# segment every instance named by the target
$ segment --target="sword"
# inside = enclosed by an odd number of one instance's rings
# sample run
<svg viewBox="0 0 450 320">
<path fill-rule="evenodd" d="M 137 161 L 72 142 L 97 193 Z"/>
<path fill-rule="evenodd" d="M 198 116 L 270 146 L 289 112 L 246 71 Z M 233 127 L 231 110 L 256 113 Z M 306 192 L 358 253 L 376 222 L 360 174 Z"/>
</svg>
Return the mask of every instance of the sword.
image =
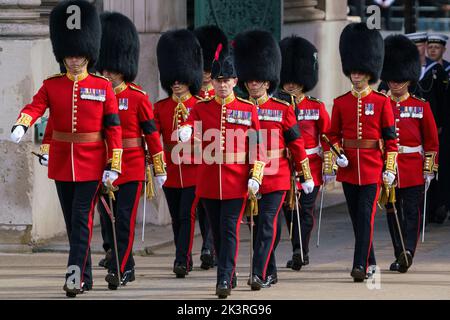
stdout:
<svg viewBox="0 0 450 320">
<path fill-rule="evenodd" d="M 427 191 L 429 186 L 427 187 L 426 183 L 425 185 L 424 202 L 423 216 L 422 237 L 422 244 L 424 241 L 425 229 L 426 213 L 427 195 Z"/>
<path fill-rule="evenodd" d="M 393 210 L 395 217 L 398 229 L 401 243 L 403 252 L 405 256 L 406 262 L 408 266 L 410 265 L 406 254 L 406 250 L 404 242 L 403 235 L 400 224 L 397 211 L 394 203 L 392 203 L 393 207 Z"/>
<path fill-rule="evenodd" d="M 303 248 L 302 242 L 301 227 L 300 217 L 299 210 L 299 201 L 300 193 L 298 197 L 297 198 L 298 189 L 296 181 L 295 182 L 294 186 L 295 190 L 295 197 L 297 216 L 298 224 L 299 240 L 301 255 L 302 264 L 304 263 Z"/>
<path fill-rule="evenodd" d="M 118 252 L 117 239 L 115 225 L 115 219 L 113 211 L 113 201 L 114 191 L 118 191 L 118 187 L 114 187 L 108 179 L 107 182 L 108 186 L 106 186 L 103 190 L 103 194 L 108 194 L 109 200 L 109 207 L 107 204 L 105 200 L 103 195 L 100 195 L 100 198 L 111 220 L 112 225 L 113 237 L 114 246 L 116 259 L 116 263 L 118 279 L 118 286 L 120 286 L 121 279 L 120 272 L 120 266 Z"/>
<path fill-rule="evenodd" d="M 44 156 L 32 151 L 31 153 L 40 159 L 40 160 L 45 161 L 46 160 L 45 157 L 42 157 Z"/>
<path fill-rule="evenodd" d="M 321 134 L 323 135 L 321 136 L 324 141 L 328 144 L 330 148 L 337 157 L 341 159 L 342 157 L 342 156 L 335 147 L 335 146 L 331 144 L 330 140 L 328 138 L 325 134 Z"/>
<path fill-rule="evenodd" d="M 145 231 L 146 213 L 146 206 L 147 188 L 147 181 L 146 166 L 144 169 L 144 176 L 145 176 L 144 181 L 144 185 L 143 204 L 143 213 L 142 232 L 142 237 L 141 241 L 144 242 L 145 236 Z"/>
<path fill-rule="evenodd" d="M 321 194 L 320 207 L 319 214 L 318 231 L 318 235 L 316 247 L 319 247 L 320 242 L 320 238 L 321 222 L 322 213 L 323 205 L 324 192 L 325 192 L 324 188 L 325 186 L 323 185 L 321 190 Z"/>
</svg>

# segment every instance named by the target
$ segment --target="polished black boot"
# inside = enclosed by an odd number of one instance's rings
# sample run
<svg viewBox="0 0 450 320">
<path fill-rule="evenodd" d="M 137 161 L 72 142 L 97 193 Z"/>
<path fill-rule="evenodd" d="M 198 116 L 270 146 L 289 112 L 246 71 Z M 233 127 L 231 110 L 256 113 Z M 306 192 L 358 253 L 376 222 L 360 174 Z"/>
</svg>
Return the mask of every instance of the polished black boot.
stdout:
<svg viewBox="0 0 450 320">
<path fill-rule="evenodd" d="M 366 276 L 366 272 L 364 267 L 360 265 L 354 267 L 351 272 L 351 276 L 353 277 L 354 282 L 362 282 L 365 280 Z"/>
<path fill-rule="evenodd" d="M 231 293 L 231 286 L 228 282 L 224 280 L 219 282 L 216 287 L 216 295 L 217 295 L 219 299 L 224 299 L 228 297 Z"/>
<path fill-rule="evenodd" d="M 105 280 L 108 284 L 108 289 L 113 290 L 117 290 L 120 284 L 119 278 L 117 273 L 113 271 L 109 271 L 105 278 Z"/>
<path fill-rule="evenodd" d="M 262 277 L 261 277 L 257 275 L 253 275 L 252 278 L 252 280 L 250 284 L 252 290 L 257 291 L 261 289 L 262 288 L 268 288 L 270 287 L 270 283 L 267 283 L 269 282 L 263 280 Z"/>
<path fill-rule="evenodd" d="M 124 286 L 129 282 L 131 282 L 135 281 L 135 273 L 134 269 L 130 269 L 132 270 L 128 270 L 123 273 L 121 281 L 121 285 Z"/>
<path fill-rule="evenodd" d="M 202 250 L 201 257 L 200 255 L 200 259 L 202 262 L 200 268 L 206 270 L 207 270 L 214 267 L 214 255 L 210 252 L 212 251 L 205 249 L 207 250 Z"/>
</svg>

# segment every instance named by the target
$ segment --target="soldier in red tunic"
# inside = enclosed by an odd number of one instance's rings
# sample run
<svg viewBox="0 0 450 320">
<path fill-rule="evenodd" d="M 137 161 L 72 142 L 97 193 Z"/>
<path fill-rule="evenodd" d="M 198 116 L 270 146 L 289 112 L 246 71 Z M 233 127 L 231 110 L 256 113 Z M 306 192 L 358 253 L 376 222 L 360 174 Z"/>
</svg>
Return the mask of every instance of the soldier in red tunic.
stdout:
<svg viewBox="0 0 450 320">
<path fill-rule="evenodd" d="M 157 46 L 157 58 L 161 84 L 164 90 L 168 93 L 169 97 L 156 102 L 154 111 L 157 129 L 162 136 L 167 166 L 167 179 L 163 188 L 171 215 L 176 253 L 173 270 L 177 277 L 184 278 L 192 267 L 191 249 L 193 241 L 195 221 L 195 188 L 197 176 L 197 165 L 194 161 L 194 150 L 178 143 L 178 130 L 186 121 L 192 109 L 199 99 L 193 95 L 197 94 L 201 86 L 203 69 L 201 46 L 191 31 L 181 29 L 169 31 L 162 35 Z"/>
<path fill-rule="evenodd" d="M 259 191 L 261 197 L 258 201 L 258 214 L 255 218 L 255 235 L 252 278 L 250 282 L 252 290 L 259 290 L 277 282 L 277 272 L 275 258 L 275 250 L 277 246 L 280 232 L 279 215 L 286 193 L 290 188 L 291 169 L 287 156 L 287 150 L 289 150 L 296 172 L 300 173 L 304 193 L 308 194 L 313 191 L 314 185 L 309 166 L 309 162 L 294 111 L 290 103 L 268 96 L 275 91 L 279 84 L 281 65 L 281 54 L 279 45 L 268 31 L 254 30 L 238 34 L 234 42 L 235 64 L 241 90 L 248 91 L 251 101 L 257 108 L 264 145 L 267 149 L 267 165 L 265 166 L 264 181 Z"/>
<path fill-rule="evenodd" d="M 418 240 L 420 234 L 422 214 L 422 203 L 424 192 L 424 182 L 428 187 L 438 169 L 438 154 L 439 146 L 438 133 L 434 118 L 429 103 L 410 94 L 408 88 L 415 85 L 419 79 L 421 72 L 421 68 L 418 50 L 413 42 L 403 35 L 396 35 L 385 38 L 385 53 L 384 64 L 381 79 L 386 82 L 389 87 L 391 95 L 390 103 L 394 114 L 398 151 L 398 169 L 395 193 L 395 209 L 392 203 L 387 203 L 387 220 L 394 248 L 395 260 L 390 267 L 390 271 L 406 272 L 412 263 Z M 400 232 L 404 240 L 405 251 L 403 251 L 400 236 Z M 400 230 L 394 215 L 398 215 Z"/>
<path fill-rule="evenodd" d="M 121 279 L 119 279 L 116 265 L 115 250 L 112 250 L 112 255 L 108 270 L 108 274 L 105 279 L 108 283 L 110 289 L 115 289 L 119 286 L 135 280 L 134 269 L 135 264 L 132 254 L 135 230 L 136 215 L 142 188 L 142 184 L 145 180 L 145 156 L 144 143 L 146 143 L 152 159 L 155 179 L 160 189 L 166 178 L 165 165 L 159 132 L 156 127 L 151 104 L 148 95 L 133 83 L 138 71 L 139 53 L 139 38 L 136 28 L 129 18 L 117 12 L 105 12 L 100 16 L 102 25 L 102 38 L 100 54 L 96 67 L 99 72 L 112 81 L 119 108 L 119 114 L 122 131 L 123 159 L 122 174 L 113 184 L 119 188 L 115 193 L 115 200 L 113 204 L 113 211 L 116 218 L 116 229 Z M 107 218 L 103 219 L 109 221 L 104 203 L 99 203 L 99 211 Z M 113 224 L 107 223 L 107 229 L 111 229 Z M 113 231 L 109 230 L 109 235 Z"/>
<path fill-rule="evenodd" d="M 256 195 L 262 182 L 265 163 L 260 161 L 259 144 L 260 127 L 256 107 L 250 102 L 235 96 L 233 90 L 237 83 L 236 73 L 234 68 L 232 56 L 226 56 L 219 60 L 219 53 L 223 45 L 219 44 L 212 67 L 212 76 L 216 97 L 203 100 L 196 105 L 191 113 L 188 123 L 180 129 L 179 134 L 181 141 L 187 141 L 191 139 L 194 126 L 194 141 L 201 135 L 202 139 L 203 157 L 197 173 L 197 187 L 196 194 L 205 207 L 213 232 L 215 248 L 218 258 L 216 294 L 219 298 L 226 298 L 237 284 L 235 271 L 238 254 L 240 225 L 249 193 Z"/>
<path fill-rule="evenodd" d="M 381 181 L 388 187 L 395 181 L 397 151 L 394 118 L 389 98 L 385 95 L 372 90 L 369 85 L 375 83 L 378 79 L 382 69 L 384 54 L 384 42 L 378 30 L 369 30 L 365 23 L 353 23 L 344 28 L 340 38 L 340 52 L 343 70 L 344 74 L 349 77 L 353 85 L 352 90 L 334 100 L 329 137 L 331 142 L 341 154 L 336 160 L 338 166 L 337 181 L 342 182 L 344 192 L 355 235 L 355 246 L 353 264 L 351 275 L 355 282 L 363 282 L 370 265 L 376 265 L 373 247 L 373 227 Z M 331 151 L 325 145 L 324 164 L 324 173 L 331 176 L 334 172 Z M 369 269 L 374 271 L 374 266 Z"/>
<path fill-rule="evenodd" d="M 287 267 L 299 271 L 303 265 L 309 264 L 309 242 L 314 223 L 315 204 L 319 189 L 323 182 L 322 175 L 322 145 L 320 137 L 330 129 L 330 119 L 324 103 L 315 98 L 304 94 L 313 89 L 318 81 L 318 57 L 317 49 L 307 40 L 297 36 L 284 38 L 280 43 L 282 58 L 280 90 L 276 93 L 277 97 L 294 105 L 296 117 L 305 146 L 308 157 L 312 175 L 315 184 L 313 192 L 306 194 L 302 189 L 300 199 L 300 215 L 303 255 L 304 262 L 302 264 L 301 257 L 296 213 L 288 202 L 284 208 L 285 216 L 288 226 L 292 225 L 292 233 L 291 240 L 293 248 L 292 260 L 288 261 Z"/>
<path fill-rule="evenodd" d="M 122 152 L 122 135 L 117 104 L 111 84 L 107 79 L 87 72 L 88 67 L 94 66 L 100 49 L 101 24 L 96 9 L 88 1 L 66 1 L 58 4 L 52 11 L 50 17 L 50 35 L 56 60 L 67 69 L 66 73 L 57 74 L 45 80 L 42 86 L 31 102 L 21 110 L 20 115 L 12 129 L 11 139 L 17 144 L 27 129 L 49 109 L 49 122 L 51 127 L 41 149 L 48 161 L 48 177 L 54 180 L 64 216 L 70 245 L 66 282 L 64 286 L 67 296 L 72 297 L 92 288 L 92 277 L 89 247 L 92 233 L 94 210 L 101 179 L 115 181 L 121 172 Z M 70 5 L 79 6 L 82 17 L 80 29 L 69 29 L 67 23 L 69 16 L 67 10 Z M 105 146 L 104 135 L 108 146 L 108 151 Z"/>
<path fill-rule="evenodd" d="M 201 26 L 193 31 L 198 40 L 202 48 L 203 58 L 203 83 L 198 95 L 203 99 L 207 99 L 215 95 L 211 77 L 211 68 L 217 46 L 221 43 L 223 47 L 221 54 L 226 54 L 228 51 L 228 39 L 221 29 L 214 25 Z M 207 270 L 217 264 L 214 250 L 214 246 L 212 232 L 204 209 L 201 203 L 199 203 L 197 209 L 198 219 L 203 240 L 200 258 L 202 262 L 200 268 Z"/>
</svg>

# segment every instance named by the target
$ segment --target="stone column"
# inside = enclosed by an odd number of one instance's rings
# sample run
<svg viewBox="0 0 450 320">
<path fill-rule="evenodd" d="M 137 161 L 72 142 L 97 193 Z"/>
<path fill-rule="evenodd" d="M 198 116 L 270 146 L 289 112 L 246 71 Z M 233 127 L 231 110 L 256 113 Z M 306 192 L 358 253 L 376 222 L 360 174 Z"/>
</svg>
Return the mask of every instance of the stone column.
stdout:
<svg viewBox="0 0 450 320">
<path fill-rule="evenodd" d="M 30 101 L 41 85 L 43 80 L 49 75 L 58 71 L 48 36 L 48 23 L 41 19 L 42 8 L 40 0 L 0 0 L 0 103 L 2 110 L 2 117 L 0 117 L 0 174 L 0 242 L 3 250 L 25 250 L 30 242 L 47 238 L 64 231 L 64 227 L 53 183 L 47 177 L 47 169 L 40 166 L 30 151 L 38 151 L 39 145 L 34 138 L 34 129 L 30 128 L 21 143 L 17 145 L 9 141 L 10 130 L 15 121 L 21 108 Z"/>
<path fill-rule="evenodd" d="M 156 45 L 162 33 L 168 30 L 178 28 L 185 28 L 187 20 L 187 7 L 186 0 L 174 0 L 170 1 L 162 0 L 132 0 L 128 1 L 116 0 L 103 0 L 103 7 L 104 11 L 117 11 L 128 16 L 134 22 L 139 33 L 140 41 L 140 52 L 139 71 L 137 77 L 136 82 L 142 86 L 149 95 L 152 103 L 167 96 L 160 86 L 156 55 Z M 159 192 L 158 196 L 153 201 L 147 201 L 146 208 L 146 222 L 157 224 L 168 224 L 171 220 L 166 201 L 162 190 L 158 190 Z M 143 202 L 141 198 L 137 219 L 138 222 L 142 222 L 143 214 Z"/>
</svg>

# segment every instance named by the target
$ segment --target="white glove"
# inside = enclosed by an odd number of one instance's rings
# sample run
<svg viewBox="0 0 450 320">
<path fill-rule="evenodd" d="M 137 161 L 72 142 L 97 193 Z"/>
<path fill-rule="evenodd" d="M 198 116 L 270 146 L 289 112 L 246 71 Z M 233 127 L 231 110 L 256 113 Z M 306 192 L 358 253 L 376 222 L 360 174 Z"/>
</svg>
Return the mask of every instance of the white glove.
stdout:
<svg viewBox="0 0 450 320">
<path fill-rule="evenodd" d="M 392 172 L 386 171 L 384 172 L 383 173 L 383 182 L 389 186 L 391 186 L 393 183 L 395 179 L 395 175 Z"/>
<path fill-rule="evenodd" d="M 257 181 L 251 178 L 248 181 L 248 188 L 249 192 L 250 192 L 254 195 L 256 195 L 259 190 L 260 185 L 259 184 Z"/>
<path fill-rule="evenodd" d="M 424 173 L 424 175 L 425 187 L 426 191 L 428 189 L 430 185 L 432 180 L 433 180 L 435 176 L 434 173 Z"/>
<path fill-rule="evenodd" d="M 104 170 L 102 179 L 102 183 L 106 186 L 108 186 L 107 184 L 107 180 L 109 180 L 113 185 L 113 183 L 119 176 L 119 175 L 116 171 L 108 170 Z"/>
<path fill-rule="evenodd" d="M 166 181 L 167 179 L 167 175 L 161 175 L 159 176 L 155 176 L 156 183 L 158 188 L 162 188 L 162 187 Z"/>
<path fill-rule="evenodd" d="M 41 159 L 40 157 L 39 159 L 39 163 L 44 166 L 48 167 L 48 163 L 49 155 L 47 154 L 43 154 Z"/>
<path fill-rule="evenodd" d="M 191 138 L 192 134 L 192 128 L 189 126 L 184 126 L 180 128 L 178 132 L 178 135 L 181 142 L 185 142 L 189 140 Z"/>
<path fill-rule="evenodd" d="M 335 181 L 336 177 L 336 175 L 323 175 L 323 181 L 324 185 L 328 184 L 329 183 Z"/>
<path fill-rule="evenodd" d="M 339 156 L 336 161 L 337 165 L 340 167 L 347 167 L 348 165 L 348 160 L 345 155 L 342 154 L 340 158 Z"/>
<path fill-rule="evenodd" d="M 309 194 L 313 191 L 314 187 L 314 183 L 313 179 L 309 179 L 302 183 L 301 182 L 302 190 L 303 190 L 305 194 Z"/>
<path fill-rule="evenodd" d="M 23 127 L 24 126 L 18 125 L 13 131 L 10 136 L 11 141 L 12 141 L 15 143 L 19 143 L 24 135 L 25 133 L 25 131 Z"/>
</svg>

